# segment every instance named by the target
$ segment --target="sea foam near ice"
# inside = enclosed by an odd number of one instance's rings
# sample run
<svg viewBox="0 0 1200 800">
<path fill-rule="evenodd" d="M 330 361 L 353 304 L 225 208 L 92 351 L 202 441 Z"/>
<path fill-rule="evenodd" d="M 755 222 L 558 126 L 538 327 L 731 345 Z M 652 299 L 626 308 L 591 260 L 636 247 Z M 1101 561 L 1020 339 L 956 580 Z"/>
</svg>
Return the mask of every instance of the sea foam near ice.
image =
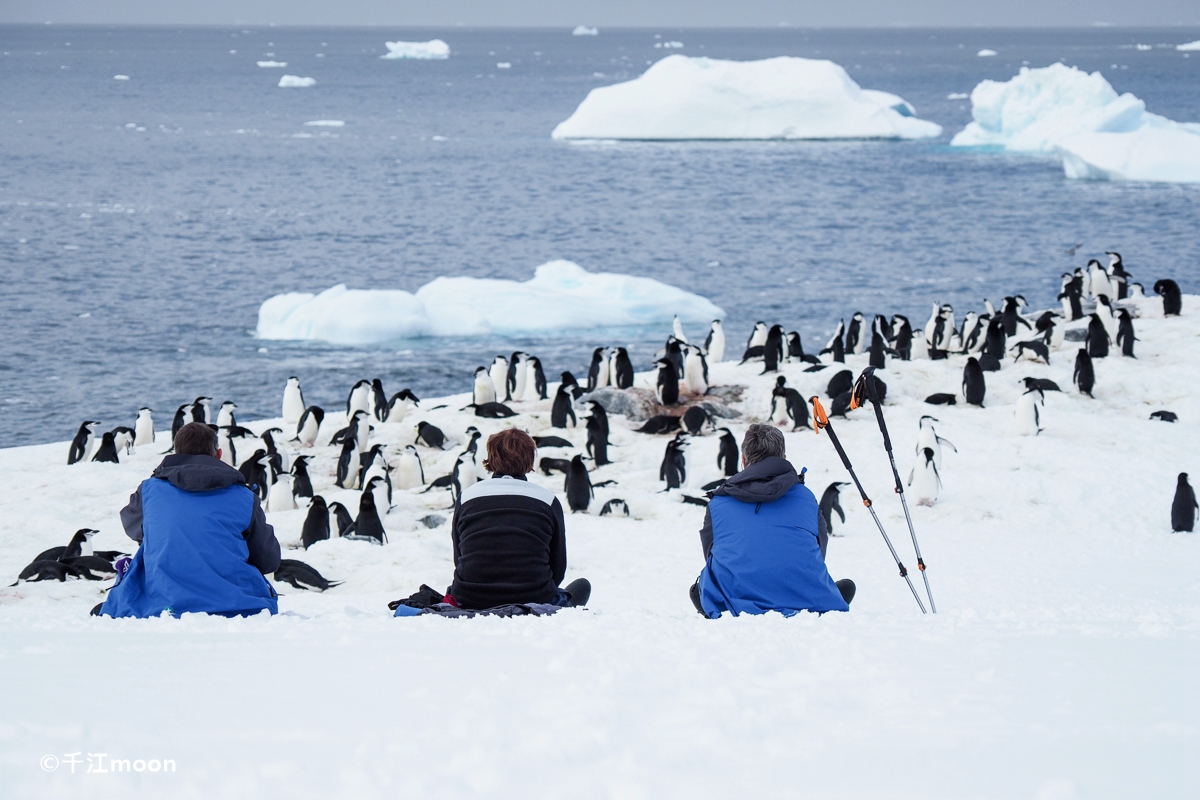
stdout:
<svg viewBox="0 0 1200 800">
<path fill-rule="evenodd" d="M 389 52 L 379 57 L 387 60 L 399 59 L 447 59 L 450 54 L 449 44 L 439 38 L 425 42 L 406 42 L 402 41 L 390 42 L 384 42 Z"/>
<path fill-rule="evenodd" d="M 412 293 L 400 290 L 352 290 L 341 284 L 319 294 L 285 293 L 266 300 L 260 307 L 257 329 L 258 338 L 281 340 L 312 340 L 347 345 L 362 345 L 416 337 L 509 335 L 610 327 L 629 327 L 669 323 L 676 313 L 684 321 L 702 323 L 725 316 L 723 311 L 708 299 L 650 278 L 611 273 L 591 273 L 571 261 L 559 260 L 540 265 L 530 281 L 441 276 Z"/>
<path fill-rule="evenodd" d="M 915 117 L 913 107 L 897 96 L 860 88 L 839 64 L 826 60 L 781 57 L 752 61 L 736 61 L 672 55 L 659 60 L 637 79 L 593 89 L 570 117 L 555 128 L 551 136 L 560 139 L 691 140 L 893 138 L 913 139 L 940 136 L 941 126 Z"/>
<path fill-rule="evenodd" d="M 291 75 L 283 75 L 278 84 L 278 88 L 306 88 L 314 86 L 316 82 L 314 78 Z"/>
</svg>

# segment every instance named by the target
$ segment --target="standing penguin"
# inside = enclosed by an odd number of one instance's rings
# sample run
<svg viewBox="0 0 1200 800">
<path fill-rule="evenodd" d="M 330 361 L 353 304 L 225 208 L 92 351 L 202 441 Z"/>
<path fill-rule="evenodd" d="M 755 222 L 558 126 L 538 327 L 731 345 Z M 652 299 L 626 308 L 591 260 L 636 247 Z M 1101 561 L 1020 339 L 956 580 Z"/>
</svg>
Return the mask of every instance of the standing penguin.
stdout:
<svg viewBox="0 0 1200 800">
<path fill-rule="evenodd" d="M 725 477 L 730 477 L 737 474 L 739 469 L 739 448 L 735 437 L 728 428 L 720 428 L 721 436 L 718 443 L 717 466 L 722 470 Z"/>
<path fill-rule="evenodd" d="M 1162 297 L 1163 309 L 1164 316 L 1177 316 L 1181 314 L 1182 306 L 1182 296 L 1181 291 L 1177 283 L 1169 278 L 1156 281 L 1153 287 L 1154 292 Z"/>
<path fill-rule="evenodd" d="M 210 409 L 211 397 L 202 396 L 196 398 L 193 402 L 190 409 L 191 417 L 191 421 L 209 424 L 211 414 Z"/>
<path fill-rule="evenodd" d="M 683 449 L 685 433 L 679 433 L 676 437 L 668 442 L 664 453 L 664 457 L 660 467 L 660 475 L 659 479 L 665 481 L 667 485 L 667 490 L 680 488 L 686 480 L 686 462 Z"/>
<path fill-rule="evenodd" d="M 855 312 L 852 317 L 851 322 L 847 330 L 845 340 L 845 352 L 855 354 L 861 354 L 864 348 L 865 340 L 864 332 L 863 328 L 864 324 L 864 315 L 860 312 Z"/>
<path fill-rule="evenodd" d="M 677 314 L 673 319 L 673 336 L 681 342 L 686 344 L 689 341 L 683 330 L 681 321 Z"/>
<path fill-rule="evenodd" d="M 311 458 L 307 456 L 297 456 L 292 466 L 291 471 L 293 479 L 293 492 L 296 497 L 303 497 L 312 498 L 314 495 L 311 479 L 307 471 L 307 463 Z"/>
<path fill-rule="evenodd" d="M 551 426 L 557 428 L 568 428 L 568 418 L 572 427 L 577 427 L 577 420 L 573 405 L 573 400 L 570 388 L 566 383 L 562 383 L 557 390 L 551 413 Z"/>
<path fill-rule="evenodd" d="M 808 407 L 806 402 L 799 392 L 786 386 L 786 380 L 784 376 L 779 376 L 772 392 L 771 419 L 776 426 L 783 426 L 791 422 L 793 431 L 807 426 L 809 421 Z"/>
<path fill-rule="evenodd" d="M 1131 315 L 1127 309 L 1121 309 L 1118 318 L 1118 328 L 1116 336 L 1116 344 L 1120 346 L 1122 350 L 1122 355 L 1128 357 L 1135 357 L 1134 352 L 1134 343 L 1136 339 Z"/>
<path fill-rule="evenodd" d="M 665 358 L 655 362 L 659 367 L 656 385 L 656 395 L 658 402 L 662 405 L 674 405 L 678 402 L 679 394 L 679 379 L 673 364 Z"/>
<path fill-rule="evenodd" d="M 607 456 L 609 426 L 606 411 L 600 403 L 592 402 L 588 404 L 590 413 L 586 420 L 587 436 L 586 451 L 594 460 L 597 467 L 611 463 Z"/>
<path fill-rule="evenodd" d="M 964 367 L 962 387 L 965 403 L 982 407 L 986 391 L 986 386 L 983 371 L 978 360 L 971 356 Z"/>
<path fill-rule="evenodd" d="M 757 321 L 747 341 L 746 349 L 749 350 L 756 347 L 761 347 L 765 345 L 768 333 L 768 326 L 762 321 Z"/>
<path fill-rule="evenodd" d="M 151 445 L 154 443 L 155 435 L 152 414 L 152 409 L 144 407 L 139 410 L 138 418 L 135 423 L 135 435 L 134 446 Z"/>
<path fill-rule="evenodd" d="M 626 348 L 622 347 L 616 347 L 610 363 L 610 369 L 612 385 L 619 389 L 628 389 L 633 386 L 634 378 L 634 370 Z"/>
<path fill-rule="evenodd" d="M 675 367 L 677 374 L 680 379 L 684 379 L 684 358 L 683 351 L 684 345 L 678 340 L 672 337 L 667 342 L 663 352 L 663 357 L 672 363 Z"/>
<path fill-rule="evenodd" d="M 957 449 L 950 441 L 939 436 L 932 424 L 939 421 L 932 416 L 924 415 L 919 421 L 919 431 L 916 449 L 917 454 L 929 447 L 934 453 L 934 464 L 940 470 L 941 466 L 942 444 L 948 445 L 957 454 Z"/>
<path fill-rule="evenodd" d="M 776 324 L 769 329 L 767 339 L 763 349 L 764 363 L 763 374 L 770 372 L 776 372 L 785 355 L 784 342 L 784 332 L 782 326 Z"/>
<path fill-rule="evenodd" d="M 587 378 L 587 391 L 590 392 L 608 385 L 609 381 L 608 368 L 608 361 L 605 354 L 605 348 L 601 347 L 596 347 L 593 352 L 592 360 L 589 366 Z"/>
<path fill-rule="evenodd" d="M 330 539 L 330 529 L 329 510 L 323 497 L 318 495 L 313 497 L 309 505 L 309 511 L 302 528 L 301 545 L 306 550 L 318 541 Z"/>
<path fill-rule="evenodd" d="M 473 404 L 477 406 L 496 402 L 497 391 L 489 371 L 486 367 L 481 366 L 476 369 L 473 388 Z"/>
<path fill-rule="evenodd" d="M 535 394 L 536 399 L 544 400 L 548 398 L 546 377 L 540 359 L 531 355 L 528 359 L 527 373 L 528 371 L 527 380 L 529 385 Z"/>
<path fill-rule="evenodd" d="M 688 392 L 694 395 L 705 395 L 708 390 L 708 370 L 706 362 L 700 348 L 688 344 L 684 367 L 683 382 Z"/>
<path fill-rule="evenodd" d="M 382 422 L 386 422 L 390 415 L 391 407 L 381 381 L 379 378 L 374 378 L 371 384 L 371 412 L 378 421 Z"/>
<path fill-rule="evenodd" d="M 845 328 L 844 320 L 841 320 L 834 334 L 825 348 L 820 351 L 820 355 L 830 355 L 830 361 L 837 363 L 844 363 L 845 359 L 845 350 L 843 340 L 843 336 Z"/>
<path fill-rule="evenodd" d="M 1109 351 L 1110 339 L 1108 332 L 1100 316 L 1094 313 L 1090 317 L 1085 340 L 1085 344 L 1088 354 L 1091 358 L 1100 358 L 1107 357 Z"/>
<path fill-rule="evenodd" d="M 1128 280 L 1131 276 L 1124 268 L 1121 255 L 1113 251 L 1105 251 L 1110 258 L 1109 275 L 1112 287 L 1110 297 L 1113 301 L 1127 298 Z"/>
<path fill-rule="evenodd" d="M 911 325 L 908 319 L 901 315 L 894 315 L 891 319 L 892 332 L 891 347 L 897 358 L 906 361 L 911 360 L 913 335 Z"/>
<path fill-rule="evenodd" d="M 338 537 L 344 536 L 352 529 L 354 521 L 345 506 L 339 502 L 335 501 L 328 504 L 328 509 L 333 519 L 331 525 L 331 534 L 334 527 L 336 527 Z"/>
<path fill-rule="evenodd" d="M 234 411 L 235 412 L 237 405 L 231 401 L 225 401 L 221 406 L 218 412 L 216 425 L 220 427 L 237 425 Z"/>
<path fill-rule="evenodd" d="M 297 424 L 295 440 L 299 440 L 304 447 L 311 447 L 315 444 L 324 416 L 324 411 L 320 407 L 312 406 L 305 409 L 301 415 Z"/>
<path fill-rule="evenodd" d="M 704 344 L 704 350 L 709 363 L 719 363 L 723 360 L 725 349 L 725 336 L 720 320 L 714 320 L 711 324 L 710 329 Z"/>
<path fill-rule="evenodd" d="M 528 383 L 528 355 L 519 351 L 513 353 L 509 365 L 506 380 L 507 391 L 509 399 L 513 401 L 522 401 L 525 397 L 526 388 Z"/>
<path fill-rule="evenodd" d="M 297 506 L 293 489 L 292 476 L 285 474 L 278 476 L 270 488 L 266 505 L 266 510 L 272 512 L 288 510 L 295 510 Z"/>
<path fill-rule="evenodd" d="M 348 434 L 344 439 L 342 449 L 337 462 L 336 484 L 342 489 L 357 489 L 361 466 L 360 452 L 357 437 Z"/>
<path fill-rule="evenodd" d="M 489 373 L 494 389 L 496 396 L 495 402 L 505 402 L 509 400 L 507 389 L 507 381 L 509 365 L 507 359 L 502 355 L 497 355 L 493 360 Z"/>
<path fill-rule="evenodd" d="M 1062 290 L 1057 298 L 1062 302 L 1063 314 L 1064 318 L 1069 321 L 1075 321 L 1083 318 L 1082 303 L 1082 296 L 1077 278 L 1068 273 L 1063 276 L 1064 282 Z"/>
<path fill-rule="evenodd" d="M 1195 493 L 1188 481 L 1188 473 L 1179 473 L 1176 491 L 1173 501 L 1171 514 L 1172 522 L 1172 531 L 1177 532 L 1194 532 L 1198 506 Z"/>
<path fill-rule="evenodd" d="M 237 463 L 236 448 L 233 441 L 232 428 L 227 427 L 218 429 L 218 441 L 219 459 L 224 463 L 235 468 L 239 465 Z"/>
<path fill-rule="evenodd" d="M 352 536 L 348 530 L 347 535 L 354 539 L 367 539 L 381 545 L 386 543 L 387 539 L 386 535 L 375 500 L 375 494 L 370 491 L 363 491 L 360 495 L 359 513 L 352 526 Z"/>
<path fill-rule="evenodd" d="M 1089 290 L 1093 297 L 1098 300 L 1101 297 L 1108 298 L 1111 290 L 1111 282 L 1107 273 L 1104 269 L 1099 261 L 1095 259 L 1091 259 L 1088 263 L 1088 272 Z"/>
<path fill-rule="evenodd" d="M 363 379 L 356 382 L 351 389 L 347 397 L 346 404 L 346 412 L 347 418 L 352 417 L 356 411 L 362 411 L 369 414 L 371 391 L 370 381 Z"/>
<path fill-rule="evenodd" d="M 1093 397 L 1093 392 L 1095 380 L 1092 361 L 1086 349 L 1081 348 L 1078 352 L 1074 368 L 1073 381 L 1081 393 Z"/>
<path fill-rule="evenodd" d="M 89 421 L 82 423 L 69 448 L 68 465 L 74 464 L 86 460 L 91 453 L 95 438 L 95 430 L 100 425 L 99 421 Z"/>
<path fill-rule="evenodd" d="M 102 435 L 100 444 L 96 449 L 91 461 L 98 462 L 119 463 L 114 433 L 110 432 L 106 432 Z"/>
<path fill-rule="evenodd" d="M 883 335 L 877 330 L 872 330 L 871 343 L 869 350 L 869 365 L 877 369 L 882 369 L 886 368 L 885 348 Z"/>
<path fill-rule="evenodd" d="M 933 450 L 926 448 L 918 454 L 917 462 L 907 481 L 918 506 L 933 506 L 937 499 L 941 485 L 939 472 L 933 460 Z"/>
<path fill-rule="evenodd" d="M 1029 389 L 1018 399 L 1015 412 L 1016 430 L 1017 434 L 1027 436 L 1031 435 L 1036 436 L 1043 430 L 1041 422 L 1041 409 L 1044 404 L 1044 395 L 1040 389 Z"/>
<path fill-rule="evenodd" d="M 304 401 L 299 378 L 291 375 L 287 380 L 284 391 L 282 405 L 282 416 L 285 423 L 296 424 L 300 419 L 306 407 Z"/>
<path fill-rule="evenodd" d="M 407 445 L 405 450 L 400 456 L 397 468 L 397 486 L 402 489 L 411 489 L 425 484 L 423 468 L 416 445 Z"/>
<path fill-rule="evenodd" d="M 836 481 L 829 484 L 822 495 L 819 504 L 819 512 L 825 523 L 826 531 L 829 536 L 841 536 L 834 532 L 833 511 L 838 514 L 841 524 L 845 524 L 846 516 L 840 505 L 840 487 L 850 484 Z"/>
<path fill-rule="evenodd" d="M 1116 320 L 1114 314 L 1111 304 L 1107 296 L 1102 296 L 1097 299 L 1095 310 L 1096 315 L 1100 318 L 1109 336 L 1110 340 L 1115 339 L 1117 328 Z"/>
<path fill-rule="evenodd" d="M 573 512 L 586 512 L 593 496 L 592 484 L 586 467 L 583 463 L 582 456 L 577 454 L 571 459 L 564 482 L 564 491 L 567 497 L 569 509 Z"/>
</svg>

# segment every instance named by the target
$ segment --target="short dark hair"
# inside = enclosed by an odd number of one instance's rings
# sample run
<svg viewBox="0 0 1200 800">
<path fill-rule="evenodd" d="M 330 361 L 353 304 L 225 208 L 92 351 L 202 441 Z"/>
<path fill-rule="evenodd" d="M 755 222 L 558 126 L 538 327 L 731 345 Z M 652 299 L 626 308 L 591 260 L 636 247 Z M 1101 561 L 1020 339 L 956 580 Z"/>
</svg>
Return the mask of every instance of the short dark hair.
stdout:
<svg viewBox="0 0 1200 800">
<path fill-rule="evenodd" d="M 484 462 L 484 466 L 492 475 L 507 475 L 517 477 L 523 476 L 533 470 L 536 451 L 536 442 L 525 432 L 515 428 L 510 428 L 489 436 L 487 443 L 487 457 Z"/>
<path fill-rule="evenodd" d="M 207 424 L 200 422 L 192 422 L 183 426 L 176 435 L 174 441 L 174 448 L 177 455 L 201 455 L 216 456 L 218 449 L 218 437 L 216 431 Z"/>
<path fill-rule="evenodd" d="M 785 457 L 786 449 L 783 433 L 773 425 L 755 423 L 750 425 L 743 440 L 742 449 L 747 465 L 753 464 L 770 457 Z"/>
</svg>

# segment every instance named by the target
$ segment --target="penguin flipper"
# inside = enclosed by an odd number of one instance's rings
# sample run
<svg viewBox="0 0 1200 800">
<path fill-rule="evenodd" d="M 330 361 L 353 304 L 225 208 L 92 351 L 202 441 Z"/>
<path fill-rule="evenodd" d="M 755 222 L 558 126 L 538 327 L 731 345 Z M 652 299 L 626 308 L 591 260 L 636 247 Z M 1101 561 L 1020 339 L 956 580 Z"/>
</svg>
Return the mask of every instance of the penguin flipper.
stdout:
<svg viewBox="0 0 1200 800">
<path fill-rule="evenodd" d="M 939 436 L 937 436 L 936 439 L 939 444 L 944 444 L 949 446 L 957 454 L 957 448 L 950 441 Z"/>
<path fill-rule="evenodd" d="M 846 517 L 844 512 L 840 505 L 840 501 L 839 498 L 835 498 L 832 504 L 831 508 L 838 513 L 842 523 L 844 524 L 846 520 Z"/>
</svg>

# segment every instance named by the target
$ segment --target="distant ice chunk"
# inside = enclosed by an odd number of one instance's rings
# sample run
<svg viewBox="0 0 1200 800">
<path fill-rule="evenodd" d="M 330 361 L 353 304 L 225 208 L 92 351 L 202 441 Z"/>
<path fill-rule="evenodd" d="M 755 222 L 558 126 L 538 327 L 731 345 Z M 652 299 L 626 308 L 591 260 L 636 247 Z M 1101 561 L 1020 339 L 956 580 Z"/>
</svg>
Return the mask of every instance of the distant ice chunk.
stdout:
<svg viewBox="0 0 1200 800">
<path fill-rule="evenodd" d="M 278 88 L 306 88 L 316 85 L 315 79 L 310 77 L 303 77 L 292 75 L 283 75 L 278 84 Z"/>
<path fill-rule="evenodd" d="M 599 32 L 597 28 L 580 25 L 571 31 L 573 36 L 597 36 Z"/>
<path fill-rule="evenodd" d="M 671 54 L 659 61 L 634 80 L 593 89 L 572 115 L 553 130 L 553 139 L 686 140 L 893 138 L 915 139 L 940 136 L 940 125 L 915 118 L 912 106 L 893 94 L 861 89 L 842 67 L 830 61 L 788 57 L 743 62 Z"/>
<path fill-rule="evenodd" d="M 255 62 L 259 68 L 283 68 L 287 66 L 287 62 L 284 62 L 269 60 Z"/>
<path fill-rule="evenodd" d="M 1179 51 L 1200 51 L 1200 40 L 1177 45 L 1175 49 Z"/>
<path fill-rule="evenodd" d="M 947 99 L 952 100 L 958 100 L 967 99 L 971 96 L 967 93 L 951 93 L 947 95 Z"/>
<path fill-rule="evenodd" d="M 653 47 L 661 49 L 682 49 L 685 45 L 681 42 L 677 41 L 667 41 L 663 42 L 657 42 Z"/>
<path fill-rule="evenodd" d="M 389 52 L 381 56 L 382 59 L 447 59 L 450 54 L 450 47 L 445 41 L 438 39 L 425 42 L 385 42 Z"/>
<path fill-rule="evenodd" d="M 998 55 L 998 52 L 995 50 L 985 48 L 977 52 L 977 57 L 993 57 Z"/>
<path fill-rule="evenodd" d="M 114 75 L 113 78 L 115 80 L 122 81 L 126 81 L 130 80 L 130 76 L 124 75 L 118 74 L 120 75 Z"/>
<path fill-rule="evenodd" d="M 346 123 L 341 120 L 315 120 L 311 121 L 304 122 L 304 126 L 319 127 L 343 127 Z"/>
<path fill-rule="evenodd" d="M 1200 183 L 1200 131 L 1180 125 L 1175 127 L 1144 127 L 1136 131 L 1124 133 L 1101 132 L 1076 134 L 1061 141 L 1058 146 L 1062 156 L 1066 177 L 1081 179 L 1185 183 Z"/>
<path fill-rule="evenodd" d="M 510 69 L 512 65 L 511 62 L 499 62 L 495 65 L 499 69 Z"/>
<path fill-rule="evenodd" d="M 571 261 L 559 260 L 540 265 L 530 281 L 449 277 L 437 278 L 414 293 L 397 290 L 352 290 L 341 284 L 318 294 L 290 293 L 273 296 L 260 306 L 257 330 L 258 338 L 280 340 L 315 340 L 346 345 L 362 345 L 418 337 L 543 334 L 564 330 L 667 324 L 677 313 L 684 322 L 706 323 L 725 314 L 708 299 L 650 278 L 610 273 L 590 273 Z"/>
</svg>

